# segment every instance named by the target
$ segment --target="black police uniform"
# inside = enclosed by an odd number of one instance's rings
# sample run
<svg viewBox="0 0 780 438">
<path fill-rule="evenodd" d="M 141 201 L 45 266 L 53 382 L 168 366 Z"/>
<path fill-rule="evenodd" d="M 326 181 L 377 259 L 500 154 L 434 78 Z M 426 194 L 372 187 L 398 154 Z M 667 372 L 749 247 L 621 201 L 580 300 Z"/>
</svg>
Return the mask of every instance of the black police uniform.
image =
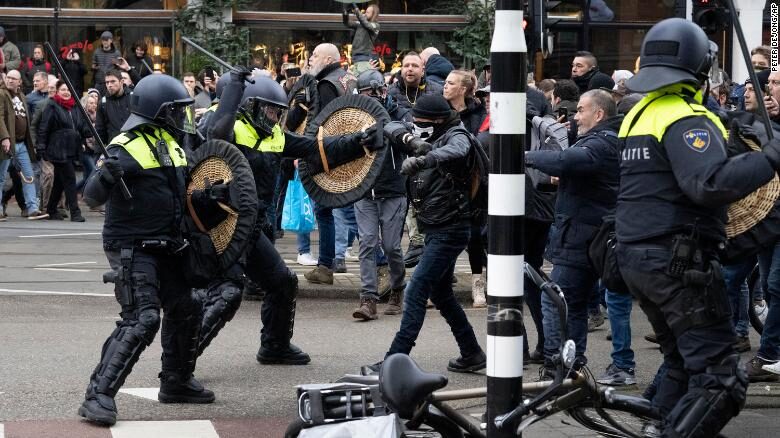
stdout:
<svg viewBox="0 0 780 438">
<path fill-rule="evenodd" d="M 314 173 L 322 168 L 318 143 L 316 139 L 283 132 L 277 123 L 267 133 L 260 131 L 243 115 L 236 118 L 236 109 L 247 96 L 264 97 L 279 107 L 286 106 L 286 99 L 280 86 L 267 78 L 254 77 L 254 82 L 242 96 L 243 80 L 226 84 L 218 109 L 212 118 L 213 125 L 208 128 L 209 138 L 219 138 L 235 144 L 248 160 L 254 175 L 259 200 L 256 230 L 247 251 L 244 269 L 237 267 L 230 268 L 218 286 L 209 288 L 207 293 L 209 297 L 204 304 L 203 335 L 199 341 L 198 352 L 202 353 L 226 322 L 232 319 L 241 302 L 240 285 L 237 275 L 241 270 L 266 292 L 261 311 L 261 346 L 255 358 L 262 363 L 307 364 L 310 360 L 309 356 L 290 342 L 293 332 L 298 284 L 297 276 L 291 271 L 273 245 L 273 226 L 267 222 L 265 209 L 270 205 L 281 158 L 305 158 Z M 364 154 L 363 146 L 356 140 L 359 136 L 323 137 L 323 146 L 330 166 L 334 167 Z M 277 91 L 283 93 L 279 96 L 273 95 Z"/>
<path fill-rule="evenodd" d="M 103 346 L 100 361 L 91 376 L 79 414 L 100 424 L 111 425 L 116 421 L 116 409 L 113 399 L 145 348 L 152 343 L 161 323 L 160 308 L 164 311 L 162 319 L 162 358 L 161 387 L 158 397 L 161 402 L 181 402 L 208 403 L 214 401 L 214 393 L 204 389 L 192 376 L 196 360 L 195 350 L 200 326 L 198 318 L 199 305 L 185 284 L 180 254 L 183 244 L 180 226 L 184 211 L 187 164 L 185 152 L 162 120 L 152 120 L 158 109 L 144 111 L 136 106 L 122 133 L 112 140 L 107 149 L 124 171 L 124 180 L 133 197 L 126 200 L 103 164 L 88 181 L 83 194 L 89 205 L 99 205 L 108 200 L 103 231 L 104 248 L 114 271 L 115 294 L 121 306 L 121 320 Z M 138 101 L 165 102 L 182 99 L 179 105 L 186 105 L 186 91 L 174 78 L 150 76 L 138 84 Z M 151 104 L 156 108 L 164 108 L 162 104 Z M 149 97 L 151 93 L 157 94 L 156 100 Z"/>
<path fill-rule="evenodd" d="M 676 437 L 713 437 L 741 409 L 745 400 L 747 377 L 733 346 L 736 338 L 730 319 L 730 308 L 717 255 L 718 247 L 725 238 L 726 205 L 745 196 L 770 180 L 775 173 L 764 153 L 754 152 L 727 158 L 724 140 L 727 134 L 718 118 L 701 106 L 702 94 L 698 86 L 709 68 L 707 38 L 698 27 L 682 19 L 669 19 L 661 22 L 648 32 L 642 50 L 640 71 L 626 86 L 634 91 L 650 92 L 625 118 L 618 136 L 622 139 L 620 187 L 616 212 L 617 261 L 624 280 L 650 321 L 661 345 L 668 371 L 660 383 L 653 402 L 665 417 L 662 435 Z"/>
</svg>

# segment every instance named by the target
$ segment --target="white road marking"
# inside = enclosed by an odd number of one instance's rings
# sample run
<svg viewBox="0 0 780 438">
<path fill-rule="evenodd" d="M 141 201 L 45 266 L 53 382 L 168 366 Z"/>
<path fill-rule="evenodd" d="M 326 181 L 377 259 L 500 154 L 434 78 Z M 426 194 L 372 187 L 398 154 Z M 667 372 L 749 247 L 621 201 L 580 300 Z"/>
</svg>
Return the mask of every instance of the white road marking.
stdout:
<svg viewBox="0 0 780 438">
<path fill-rule="evenodd" d="M 0 425 L 0 438 L 4 438 L 4 426 L 1 422 Z"/>
<path fill-rule="evenodd" d="M 159 388 L 120 388 L 119 392 L 142 398 L 158 401 L 158 396 Z"/>
<path fill-rule="evenodd" d="M 85 273 L 90 272 L 92 271 L 88 269 L 84 269 L 62 268 L 45 268 L 37 267 L 32 269 L 35 269 L 33 270 L 47 271 L 51 271 L 72 272 L 81 272 Z"/>
<path fill-rule="evenodd" d="M 93 261 L 85 261 L 83 262 L 73 262 L 59 263 L 47 264 L 35 265 L 38 267 L 54 267 L 63 266 L 78 265 L 93 264 L 97 264 L 97 262 Z"/>
<path fill-rule="evenodd" d="M 33 235 L 22 235 L 18 237 L 22 238 L 35 238 L 56 237 L 79 236 L 101 235 L 101 232 L 89 232 L 85 233 L 71 233 L 55 234 Z"/>
<path fill-rule="evenodd" d="M 210 420 L 193 420 L 191 421 L 120 421 L 110 429 L 113 438 L 220 438 Z"/>
<path fill-rule="evenodd" d="M 52 295 L 59 295 L 82 296 L 107 297 L 114 297 L 114 294 L 83 293 L 76 292 L 58 291 L 42 291 L 30 290 L 8 289 L 0 288 L 0 293 L 8 293 L 29 294 Z"/>
</svg>

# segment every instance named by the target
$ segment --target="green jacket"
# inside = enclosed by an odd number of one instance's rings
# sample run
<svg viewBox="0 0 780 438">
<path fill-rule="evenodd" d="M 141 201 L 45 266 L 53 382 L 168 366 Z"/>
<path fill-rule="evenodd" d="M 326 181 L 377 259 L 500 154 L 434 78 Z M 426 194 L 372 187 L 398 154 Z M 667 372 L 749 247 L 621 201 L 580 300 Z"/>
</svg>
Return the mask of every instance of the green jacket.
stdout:
<svg viewBox="0 0 780 438">
<path fill-rule="evenodd" d="M 3 54 L 2 58 L 5 66 L 5 71 L 7 72 L 14 69 L 19 70 L 21 63 L 21 58 L 19 50 L 17 46 L 6 39 L 0 46 L 2 50 Z"/>
<path fill-rule="evenodd" d="M 5 153 L 2 147 L 0 147 L 0 160 L 4 160 L 9 158 L 13 155 L 16 136 L 15 129 L 15 114 L 12 102 L 12 96 L 6 87 L 4 82 L 0 80 L 0 140 L 8 138 L 11 142 L 12 146 L 8 154 Z M 30 124 L 32 116 L 29 111 L 24 94 L 20 92 L 19 96 L 24 106 L 27 117 L 27 132 L 25 142 L 31 161 L 37 161 L 32 134 L 32 129 Z"/>
</svg>

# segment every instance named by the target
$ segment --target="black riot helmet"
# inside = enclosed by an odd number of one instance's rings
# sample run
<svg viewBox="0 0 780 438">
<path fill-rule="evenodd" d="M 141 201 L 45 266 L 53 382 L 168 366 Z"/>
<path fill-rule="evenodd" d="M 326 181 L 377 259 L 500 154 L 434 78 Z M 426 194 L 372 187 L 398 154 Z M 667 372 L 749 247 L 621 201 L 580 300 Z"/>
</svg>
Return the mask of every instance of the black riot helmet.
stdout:
<svg viewBox="0 0 780 438">
<path fill-rule="evenodd" d="M 380 72 L 374 69 L 370 69 L 363 72 L 358 76 L 356 88 L 359 93 L 363 92 L 370 89 L 371 90 L 377 91 L 383 88 L 386 88 L 384 77 Z"/>
<path fill-rule="evenodd" d="M 267 76 L 253 76 L 254 83 L 248 83 L 244 91 L 239 111 L 245 118 L 258 132 L 261 136 L 266 137 L 272 134 L 273 127 L 277 124 L 283 125 L 288 107 L 287 102 L 287 97 L 281 85 Z"/>
<path fill-rule="evenodd" d="M 228 82 L 230 82 L 230 76 L 229 72 L 224 74 L 218 79 L 216 86 L 215 95 L 216 93 L 216 99 L 220 99 L 223 91 Z"/>
<path fill-rule="evenodd" d="M 193 112 L 191 107 L 194 101 L 189 95 L 183 84 L 171 76 L 159 74 L 155 74 L 144 77 L 137 83 L 130 98 L 130 116 L 121 128 L 122 131 L 127 131 L 143 124 L 153 124 L 165 128 L 169 128 L 176 133 L 195 134 L 195 128 Z"/>
<path fill-rule="evenodd" d="M 646 35 L 641 48 L 639 72 L 626 82 L 626 87 L 631 91 L 645 93 L 676 83 L 688 83 L 697 87 L 705 80 L 712 64 L 714 56 L 711 52 L 709 40 L 703 30 L 693 22 L 678 18 L 668 18 L 654 25 Z"/>
</svg>

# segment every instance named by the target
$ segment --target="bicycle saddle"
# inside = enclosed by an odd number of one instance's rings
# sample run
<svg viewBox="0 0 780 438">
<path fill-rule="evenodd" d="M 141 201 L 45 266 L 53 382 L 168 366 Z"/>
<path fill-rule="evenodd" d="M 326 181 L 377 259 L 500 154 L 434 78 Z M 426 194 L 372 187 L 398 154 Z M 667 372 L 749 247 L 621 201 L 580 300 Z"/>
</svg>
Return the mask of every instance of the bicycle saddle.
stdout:
<svg viewBox="0 0 780 438">
<path fill-rule="evenodd" d="M 416 408 L 422 403 L 429 394 L 447 385 L 448 379 L 444 375 L 424 372 L 408 355 L 397 353 L 386 358 L 382 365 L 379 376 L 379 388 L 383 398 L 389 407 L 398 414 L 401 418 L 408 419 L 412 417 Z"/>
</svg>

